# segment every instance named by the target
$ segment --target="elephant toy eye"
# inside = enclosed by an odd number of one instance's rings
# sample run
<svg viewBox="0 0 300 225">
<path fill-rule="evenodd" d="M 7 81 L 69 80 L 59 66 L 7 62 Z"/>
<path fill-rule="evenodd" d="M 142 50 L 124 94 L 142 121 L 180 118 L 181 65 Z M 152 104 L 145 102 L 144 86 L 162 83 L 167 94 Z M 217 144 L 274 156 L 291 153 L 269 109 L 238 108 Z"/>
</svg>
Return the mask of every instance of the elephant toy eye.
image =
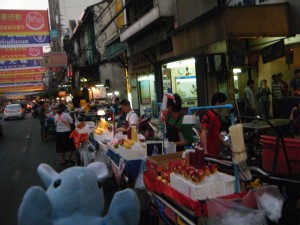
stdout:
<svg viewBox="0 0 300 225">
<path fill-rule="evenodd" d="M 102 183 L 99 181 L 97 181 L 99 189 L 103 188 L 102 187 Z"/>
<path fill-rule="evenodd" d="M 55 188 L 59 187 L 61 183 L 61 179 L 59 179 L 55 181 L 53 185 L 54 185 L 54 189 Z"/>
</svg>

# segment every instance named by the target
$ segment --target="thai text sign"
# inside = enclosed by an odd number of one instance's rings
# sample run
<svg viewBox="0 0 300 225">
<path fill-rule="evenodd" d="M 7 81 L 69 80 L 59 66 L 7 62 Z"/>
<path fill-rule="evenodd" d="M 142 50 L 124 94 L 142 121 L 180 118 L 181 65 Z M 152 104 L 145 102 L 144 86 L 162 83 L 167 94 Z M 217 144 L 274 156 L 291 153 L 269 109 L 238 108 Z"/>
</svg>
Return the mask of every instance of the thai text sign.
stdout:
<svg viewBox="0 0 300 225">
<path fill-rule="evenodd" d="M 43 52 L 42 47 L 31 47 L 27 48 L 0 48 L 0 61 L 5 60 L 12 60 L 31 59 L 42 59 L 43 55 Z"/>
<path fill-rule="evenodd" d="M 5 87 L 0 87 L 0 93 L 11 92 L 26 92 L 39 91 L 44 89 L 44 86 L 42 85 L 28 85 L 30 86 L 26 85 L 28 86 L 21 86 Z"/>
<path fill-rule="evenodd" d="M 4 61 L 0 61 L 0 70 L 15 69 L 32 68 L 39 68 L 40 66 L 40 61 L 36 59 L 31 59 L 29 60 L 17 60 L 13 61 L 9 60 Z"/>
<path fill-rule="evenodd" d="M 38 35 L 49 35 L 49 31 L 48 12 L 47 10 L 0 10 L 0 36 L 17 35 L 15 36 Z"/>
<path fill-rule="evenodd" d="M 0 79 L 0 83 L 12 83 L 29 82 L 42 82 L 43 76 L 42 74 L 22 74 L 24 75 L 8 76 L 1 76 Z"/>
<path fill-rule="evenodd" d="M 48 35 L 44 35 L 24 36 L 1 36 L 1 33 L 0 35 L 0 48 L 4 48 L 23 47 L 33 47 L 50 45 L 50 36 Z"/>
<path fill-rule="evenodd" d="M 41 67 L 39 68 L 26 69 L 12 70 L 0 70 L 0 77 L 3 76 L 7 76 L 12 75 L 16 76 L 18 75 L 29 74 L 44 73 L 46 72 L 46 68 L 45 67 Z"/>
<path fill-rule="evenodd" d="M 44 56 L 44 60 L 43 65 L 47 67 L 54 67 L 63 66 L 67 66 L 67 56 L 65 52 L 52 52 L 50 53 L 45 53 Z"/>
</svg>

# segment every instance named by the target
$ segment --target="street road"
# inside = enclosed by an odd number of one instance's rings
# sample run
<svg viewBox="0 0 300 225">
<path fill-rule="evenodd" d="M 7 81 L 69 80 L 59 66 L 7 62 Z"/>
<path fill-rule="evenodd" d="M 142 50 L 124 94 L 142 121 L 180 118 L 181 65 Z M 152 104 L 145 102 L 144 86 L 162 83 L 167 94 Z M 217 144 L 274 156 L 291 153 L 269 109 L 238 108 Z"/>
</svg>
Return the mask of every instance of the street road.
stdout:
<svg viewBox="0 0 300 225">
<path fill-rule="evenodd" d="M 24 194 L 29 187 L 34 186 L 38 186 L 45 188 L 37 172 L 37 168 L 40 163 L 46 163 L 51 165 L 58 173 L 72 165 L 60 166 L 55 149 L 55 138 L 49 135 L 47 141 L 42 141 L 40 135 L 40 122 L 38 118 L 33 118 L 29 112 L 24 120 L 10 120 L 8 121 L 0 120 L 3 125 L 3 137 L 0 137 L 0 169 L 1 173 L 0 178 L 0 225 L 17 225 L 17 213 Z M 105 196 L 105 209 L 104 214 L 106 213 L 113 195 L 118 189 L 114 181 L 114 178 L 108 178 L 103 184 Z M 148 210 L 142 207 L 140 225 L 148 224 Z M 142 205 L 147 204 L 147 200 L 144 193 L 140 194 L 139 195 Z M 3 114 L 0 115 L 3 119 Z"/>
<path fill-rule="evenodd" d="M 55 149 L 55 139 L 50 136 L 48 140 L 42 141 L 40 137 L 40 124 L 39 119 L 34 119 L 29 112 L 24 120 L 18 120 L 0 121 L 3 125 L 3 137 L 0 137 L 0 169 L 1 173 L 0 180 L 0 224 L 7 225 L 17 225 L 17 212 L 25 191 L 32 186 L 40 186 L 45 188 L 37 172 L 37 166 L 41 163 L 46 163 L 52 166 L 55 170 L 60 171 L 65 168 L 59 165 Z M 0 116 L 3 117 L 2 113 Z"/>
</svg>

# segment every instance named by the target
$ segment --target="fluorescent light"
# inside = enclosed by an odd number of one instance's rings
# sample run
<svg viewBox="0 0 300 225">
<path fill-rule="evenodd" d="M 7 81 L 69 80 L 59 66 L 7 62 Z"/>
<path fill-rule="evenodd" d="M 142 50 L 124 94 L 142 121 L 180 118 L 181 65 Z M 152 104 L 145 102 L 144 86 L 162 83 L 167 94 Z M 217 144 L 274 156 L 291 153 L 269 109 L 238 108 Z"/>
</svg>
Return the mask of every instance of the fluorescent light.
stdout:
<svg viewBox="0 0 300 225">
<path fill-rule="evenodd" d="M 168 63 L 167 66 L 168 69 L 180 67 L 181 65 L 181 63 L 177 61 L 177 62 Z"/>
<path fill-rule="evenodd" d="M 193 65 L 194 67 L 195 63 L 195 59 L 193 58 L 189 58 L 189 59 L 177 61 L 169 63 L 168 62 L 166 67 L 170 69 L 173 68 L 184 67 L 188 65 Z"/>
<path fill-rule="evenodd" d="M 104 87 L 104 85 L 102 84 L 98 84 L 94 86 L 98 87 Z"/>
<path fill-rule="evenodd" d="M 233 73 L 237 74 L 235 73 L 241 73 L 241 69 L 239 68 L 235 68 L 233 69 Z"/>
</svg>

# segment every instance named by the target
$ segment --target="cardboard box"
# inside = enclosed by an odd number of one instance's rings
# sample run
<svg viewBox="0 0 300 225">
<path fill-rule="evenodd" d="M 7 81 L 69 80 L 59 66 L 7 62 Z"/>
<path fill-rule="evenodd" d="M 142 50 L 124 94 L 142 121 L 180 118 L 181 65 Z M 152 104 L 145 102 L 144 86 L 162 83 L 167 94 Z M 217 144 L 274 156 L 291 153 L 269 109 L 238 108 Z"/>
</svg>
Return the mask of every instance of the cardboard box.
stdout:
<svg viewBox="0 0 300 225">
<path fill-rule="evenodd" d="M 159 172 L 165 168 L 169 162 L 173 162 L 182 160 L 182 152 L 178 152 L 176 153 L 159 155 L 155 156 L 151 156 L 147 157 L 146 164 L 147 171 L 152 174 L 156 176 L 157 176 Z"/>
</svg>

